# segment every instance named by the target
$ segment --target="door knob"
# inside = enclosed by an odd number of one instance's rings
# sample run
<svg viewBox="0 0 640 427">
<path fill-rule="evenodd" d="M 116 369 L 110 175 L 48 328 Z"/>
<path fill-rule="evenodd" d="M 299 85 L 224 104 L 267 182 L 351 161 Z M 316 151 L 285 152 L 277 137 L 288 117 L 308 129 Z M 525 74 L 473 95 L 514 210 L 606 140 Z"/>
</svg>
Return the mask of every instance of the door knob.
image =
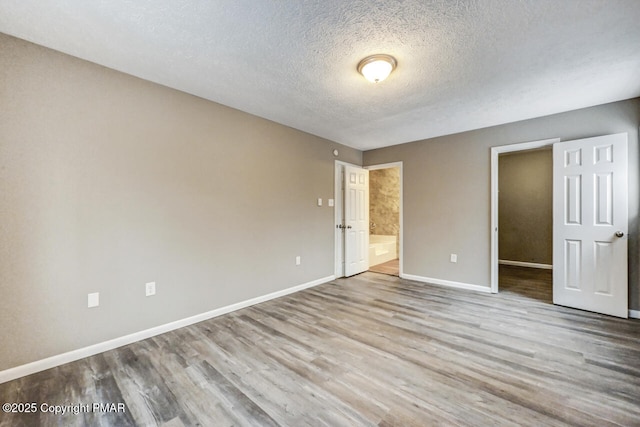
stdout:
<svg viewBox="0 0 640 427">
<path fill-rule="evenodd" d="M 349 225 L 345 228 L 351 229 L 352 227 L 353 226 Z"/>
<path fill-rule="evenodd" d="M 624 232 L 620 231 L 616 231 L 618 232 L 615 232 L 615 236 L 619 238 L 623 237 L 624 236 Z"/>
</svg>

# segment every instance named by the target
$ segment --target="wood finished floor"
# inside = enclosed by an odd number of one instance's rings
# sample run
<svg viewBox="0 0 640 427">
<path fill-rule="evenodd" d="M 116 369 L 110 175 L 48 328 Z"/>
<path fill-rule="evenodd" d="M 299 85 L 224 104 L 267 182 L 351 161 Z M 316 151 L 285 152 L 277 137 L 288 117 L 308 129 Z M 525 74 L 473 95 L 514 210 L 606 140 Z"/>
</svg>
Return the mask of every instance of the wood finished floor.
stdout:
<svg viewBox="0 0 640 427">
<path fill-rule="evenodd" d="M 369 271 L 372 272 L 391 275 L 395 276 L 399 276 L 399 259 L 394 259 L 396 260 L 391 260 L 384 263 L 379 264 L 369 267 Z"/>
<path fill-rule="evenodd" d="M 640 426 L 640 323 L 551 305 L 540 293 L 538 280 L 530 269 L 501 269 L 501 293 L 494 295 L 427 285 L 373 272 L 342 279 L 14 381 L 0 385 L 0 402 L 34 402 L 56 404 L 106 402 L 127 404 L 125 413 L 0 415 L 0 426 L 188 426 L 431 426 L 435 425 L 488 426 Z"/>
</svg>

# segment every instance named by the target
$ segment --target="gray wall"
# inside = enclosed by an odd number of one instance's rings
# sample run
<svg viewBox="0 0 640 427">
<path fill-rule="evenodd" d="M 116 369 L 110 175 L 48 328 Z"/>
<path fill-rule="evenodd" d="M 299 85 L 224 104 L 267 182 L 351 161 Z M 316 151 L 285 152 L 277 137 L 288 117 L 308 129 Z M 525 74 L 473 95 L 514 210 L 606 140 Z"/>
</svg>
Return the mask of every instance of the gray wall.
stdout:
<svg viewBox="0 0 640 427">
<path fill-rule="evenodd" d="M 334 148 L 339 148 L 341 160 L 361 165 L 362 153 L 290 128 L 0 34 L 0 368 L 1 370 L 100 342 L 332 275 L 333 271 L 333 208 L 316 206 L 317 197 L 333 198 Z M 87 309 L 87 293 L 100 292 L 100 308 Z M 157 296 L 145 298 L 143 284 L 156 280 Z M 302 256 L 302 266 L 295 267 L 296 255 Z"/>
<path fill-rule="evenodd" d="M 557 137 L 567 140 L 624 132 L 629 134 L 629 261 L 630 308 L 640 310 L 640 297 L 638 239 L 638 204 L 639 200 L 638 171 L 638 126 L 640 122 L 640 98 L 493 127 L 364 152 L 364 165 L 371 165 L 403 161 L 404 243 L 403 261 L 404 273 L 409 274 L 485 286 L 490 285 L 490 147 Z M 458 264 L 449 263 L 449 253 L 458 253 Z"/>
<path fill-rule="evenodd" d="M 505 153 L 499 156 L 499 260 L 506 260 L 552 265 L 552 235 L 553 221 L 552 212 L 553 188 L 552 149 L 519 152 Z"/>
</svg>

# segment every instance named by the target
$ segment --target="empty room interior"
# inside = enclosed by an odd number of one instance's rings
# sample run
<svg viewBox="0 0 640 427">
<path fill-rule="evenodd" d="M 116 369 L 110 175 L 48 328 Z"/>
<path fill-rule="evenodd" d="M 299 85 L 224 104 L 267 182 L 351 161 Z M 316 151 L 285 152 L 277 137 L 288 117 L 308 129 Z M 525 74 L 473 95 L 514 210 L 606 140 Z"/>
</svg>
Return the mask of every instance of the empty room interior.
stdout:
<svg viewBox="0 0 640 427">
<path fill-rule="evenodd" d="M 640 253 L 639 248 L 640 4 L 637 0 L 337 1 L 49 1 L 23 0 L 0 3 L 0 426 L 431 426 L 640 426 Z"/>
</svg>

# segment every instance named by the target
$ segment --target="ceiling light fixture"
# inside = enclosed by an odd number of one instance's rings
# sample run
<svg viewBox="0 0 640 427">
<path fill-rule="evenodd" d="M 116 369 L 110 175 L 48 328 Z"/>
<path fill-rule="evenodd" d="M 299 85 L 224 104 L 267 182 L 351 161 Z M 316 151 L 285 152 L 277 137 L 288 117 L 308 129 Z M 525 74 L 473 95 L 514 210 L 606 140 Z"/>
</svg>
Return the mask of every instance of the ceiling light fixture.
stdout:
<svg viewBox="0 0 640 427">
<path fill-rule="evenodd" d="M 374 83 L 378 83 L 386 79 L 392 71 L 396 68 L 397 62 L 395 58 L 389 55 L 383 54 L 377 54 L 366 57 L 359 62 L 357 69 L 366 79 Z"/>
</svg>

